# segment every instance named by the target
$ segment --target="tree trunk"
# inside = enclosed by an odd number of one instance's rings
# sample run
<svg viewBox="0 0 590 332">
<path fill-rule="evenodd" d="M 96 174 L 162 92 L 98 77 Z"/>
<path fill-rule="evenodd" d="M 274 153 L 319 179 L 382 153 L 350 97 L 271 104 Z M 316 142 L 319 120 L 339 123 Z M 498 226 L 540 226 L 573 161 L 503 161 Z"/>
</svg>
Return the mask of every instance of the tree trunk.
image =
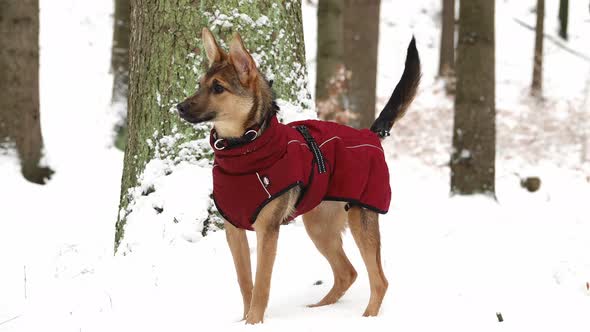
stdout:
<svg viewBox="0 0 590 332">
<path fill-rule="evenodd" d="M 465 0 L 460 2 L 459 37 L 456 66 L 457 74 L 453 138 L 453 150 L 451 158 L 451 191 L 455 194 L 474 194 L 481 193 L 495 196 L 495 38 L 495 13 L 493 0 Z"/>
<path fill-rule="evenodd" d="M 42 184 L 51 174 L 51 169 L 39 166 L 42 155 L 43 143 L 40 124 L 39 111 L 39 9 L 38 0 L 21 0 L 17 1 L 0 1 L 0 145 L 9 144 L 15 144 L 20 158 L 23 177 L 32 182 Z"/>
<path fill-rule="evenodd" d="M 126 116 L 127 112 L 129 76 L 129 49 L 130 27 L 129 21 L 130 19 L 130 0 L 115 0 L 113 39 L 111 62 L 111 70 L 113 77 L 112 103 L 119 116 L 120 120 L 115 129 L 116 131 L 115 146 L 124 151 L 127 138 Z"/>
<path fill-rule="evenodd" d="M 454 52 L 455 47 L 454 42 L 455 28 L 455 0 L 442 0 L 442 27 L 441 34 L 440 53 L 439 72 L 439 76 L 444 77 L 454 76 L 453 75 L 455 65 Z"/>
<path fill-rule="evenodd" d="M 343 4 L 341 0 L 319 0 L 317 16 L 318 23 L 317 30 L 317 54 L 316 81 L 315 94 L 318 117 L 324 120 L 330 120 L 345 124 L 348 124 L 350 113 L 345 110 L 344 100 L 347 91 L 348 77 L 343 61 Z"/>
<path fill-rule="evenodd" d="M 344 27 L 343 31 L 344 45 L 344 62 L 346 67 L 352 74 L 348 91 L 348 108 L 357 117 L 350 120 L 349 125 L 358 128 L 369 128 L 375 118 L 376 102 L 376 79 L 379 33 L 380 0 L 344 0 L 343 4 L 344 8 Z"/>
<path fill-rule="evenodd" d="M 317 23 L 317 65 L 315 95 L 316 100 L 325 100 L 328 96 L 328 87 L 330 79 L 336 75 L 338 66 L 343 64 L 343 40 L 342 36 L 343 24 L 343 11 L 342 0 L 318 0 Z"/>
<path fill-rule="evenodd" d="M 569 4 L 569 0 L 560 0 L 559 11 L 559 22 L 560 26 L 559 30 L 559 34 L 564 40 L 568 40 L 568 35 L 567 30 L 568 26 Z"/>
<path fill-rule="evenodd" d="M 533 72 L 531 90 L 531 94 L 539 97 L 542 93 L 543 71 L 543 51 L 544 29 L 545 1 L 543 0 L 537 0 L 537 16 L 535 34 L 535 44 L 534 57 Z"/>
<path fill-rule="evenodd" d="M 190 126 L 180 120 L 174 106 L 196 90 L 198 80 L 208 67 L 200 35 L 202 27 L 209 26 L 224 48 L 233 31 L 239 31 L 244 41 L 268 79 L 274 80 L 273 88 L 277 97 L 291 103 L 309 107 L 305 73 L 305 55 L 300 0 L 274 0 L 254 1 L 232 0 L 162 0 L 156 1 L 132 0 L 131 14 L 130 73 L 128 126 L 129 136 L 125 154 L 121 193 L 120 211 L 116 227 L 115 251 L 123 238 L 126 220 L 133 198 L 130 189 L 136 188 L 147 163 L 156 158 L 178 161 L 205 158 L 207 154 L 200 154 L 196 151 L 181 148 L 182 144 L 206 135 L 209 129 L 202 126 Z"/>
</svg>

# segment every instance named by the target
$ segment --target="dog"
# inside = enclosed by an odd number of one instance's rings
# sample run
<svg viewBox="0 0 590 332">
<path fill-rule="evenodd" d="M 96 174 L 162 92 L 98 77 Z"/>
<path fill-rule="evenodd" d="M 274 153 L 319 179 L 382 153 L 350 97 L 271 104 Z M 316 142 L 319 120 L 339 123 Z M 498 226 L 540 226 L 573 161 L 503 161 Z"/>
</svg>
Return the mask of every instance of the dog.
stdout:
<svg viewBox="0 0 590 332">
<path fill-rule="evenodd" d="M 389 284 L 381 266 L 378 214 L 387 212 L 391 195 L 389 184 L 389 174 L 380 141 L 388 135 L 394 123 L 402 117 L 415 97 L 421 76 L 419 55 L 413 38 L 409 45 L 403 74 L 390 99 L 370 129 L 359 130 L 326 121 L 310 120 L 281 125 L 276 117 L 278 107 L 274 101 L 271 85 L 261 74 L 239 35 L 235 33 L 227 53 L 221 48 L 210 31 L 204 27 L 202 37 L 209 66 L 196 93 L 176 106 L 181 118 L 191 123 L 213 122 L 210 140 L 215 156 L 213 169 L 214 201 L 225 222 L 226 237 L 232 255 L 243 300 L 243 318 L 247 324 L 261 323 L 268 303 L 273 265 L 275 260 L 280 225 L 301 214 L 306 231 L 315 245 L 331 266 L 334 277 L 333 287 L 320 301 L 308 306 L 315 307 L 332 304 L 340 299 L 356 279 L 357 273 L 343 250 L 341 235 L 347 224 L 360 251 L 368 272 L 370 284 L 370 300 L 362 316 L 377 316 Z M 257 262 L 255 278 L 253 283 L 248 241 L 244 230 L 255 230 L 257 245 Z"/>
</svg>

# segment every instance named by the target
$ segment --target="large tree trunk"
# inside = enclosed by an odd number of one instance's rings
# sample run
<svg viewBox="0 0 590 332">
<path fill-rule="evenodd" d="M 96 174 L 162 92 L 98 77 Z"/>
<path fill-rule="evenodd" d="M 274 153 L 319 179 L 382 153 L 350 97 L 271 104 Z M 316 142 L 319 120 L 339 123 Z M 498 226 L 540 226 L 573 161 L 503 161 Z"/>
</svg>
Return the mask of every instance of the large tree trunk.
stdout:
<svg viewBox="0 0 590 332">
<path fill-rule="evenodd" d="M 202 27 L 210 27 L 223 46 L 234 31 L 239 31 L 245 43 L 259 63 L 262 72 L 274 81 L 273 88 L 278 98 L 309 108 L 305 72 L 305 57 L 300 0 L 269 0 L 259 1 L 221 0 L 162 0 L 158 1 L 132 0 L 131 15 L 130 73 L 128 122 L 129 136 L 125 153 L 121 192 L 120 212 L 116 227 L 115 250 L 123 238 L 126 219 L 134 196 L 130 194 L 130 189 L 136 188 L 147 163 L 153 159 L 191 160 L 206 157 L 197 152 L 179 153 L 182 144 L 209 133 L 206 128 L 197 131 L 198 126 L 190 126 L 180 120 L 175 110 L 175 105 L 197 89 L 198 80 L 208 68 L 200 35 Z"/>
<path fill-rule="evenodd" d="M 20 158 L 23 176 L 31 182 L 42 184 L 51 174 L 51 170 L 39 165 L 42 155 L 43 143 L 40 124 L 39 99 L 39 9 L 38 0 L 26 0 L 12 1 L 0 1 L 0 145 L 9 144 L 15 144 Z"/>
<path fill-rule="evenodd" d="M 531 88 L 531 94 L 538 96 L 542 95 L 543 69 L 543 51 L 544 29 L 545 1 L 543 0 L 537 0 L 537 14 L 535 34 L 535 42 L 534 57 L 533 72 Z"/>
<path fill-rule="evenodd" d="M 568 26 L 569 4 L 569 0 L 560 0 L 559 11 L 559 21 L 560 25 L 559 32 L 560 37 L 561 37 L 566 40 L 568 39 L 568 35 L 567 30 Z"/>
<path fill-rule="evenodd" d="M 375 119 L 375 115 L 377 58 L 378 54 L 379 30 L 380 0 L 344 0 L 344 36 L 344 62 L 346 67 L 352 74 L 348 91 L 348 108 L 357 117 L 350 120 L 349 125 L 358 128 L 369 128 Z"/>
<path fill-rule="evenodd" d="M 440 49 L 439 76 L 444 77 L 453 76 L 455 64 L 454 52 L 455 48 L 454 42 L 455 28 L 455 0 L 442 0 L 441 38 Z"/>
<path fill-rule="evenodd" d="M 111 61 L 111 70 L 113 77 L 112 103 L 120 120 L 115 129 L 116 131 L 115 146 L 124 151 L 127 138 L 126 116 L 127 112 L 129 76 L 129 56 L 130 22 L 130 0 L 115 0 L 113 39 Z"/>
<path fill-rule="evenodd" d="M 457 75 L 453 138 L 453 150 L 451 158 L 451 192 L 457 194 L 472 194 L 481 193 L 495 196 L 495 32 L 495 0 L 465 0 L 460 2 L 459 38 L 456 67 Z"/>
</svg>

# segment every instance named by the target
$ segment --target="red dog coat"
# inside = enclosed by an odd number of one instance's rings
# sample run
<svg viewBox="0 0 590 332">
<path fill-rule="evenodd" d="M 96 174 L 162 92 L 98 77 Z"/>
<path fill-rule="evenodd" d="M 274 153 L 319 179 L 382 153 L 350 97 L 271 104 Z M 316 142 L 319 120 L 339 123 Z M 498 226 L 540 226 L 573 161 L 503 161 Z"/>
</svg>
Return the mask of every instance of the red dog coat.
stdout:
<svg viewBox="0 0 590 332">
<path fill-rule="evenodd" d="M 292 219 L 311 210 L 324 200 L 331 201 L 343 201 L 382 213 L 386 213 L 389 207 L 391 195 L 389 180 L 389 173 L 379 137 L 369 129 L 359 130 L 331 122 L 312 120 L 300 121 L 287 124 L 280 124 L 274 116 L 260 137 L 248 143 L 232 148 L 220 150 L 216 149 L 213 131 L 209 140 L 214 149 L 213 184 L 213 196 L 217 209 L 224 218 L 238 228 L 253 230 L 252 226 L 261 210 L 266 204 L 295 186 L 300 186 L 301 193 Z"/>
</svg>

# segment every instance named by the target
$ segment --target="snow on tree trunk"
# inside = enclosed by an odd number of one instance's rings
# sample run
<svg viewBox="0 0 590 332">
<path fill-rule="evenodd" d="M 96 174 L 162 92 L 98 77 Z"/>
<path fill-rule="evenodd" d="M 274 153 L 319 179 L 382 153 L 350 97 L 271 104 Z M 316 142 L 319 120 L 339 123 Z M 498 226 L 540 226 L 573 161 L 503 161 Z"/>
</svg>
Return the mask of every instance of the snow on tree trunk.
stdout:
<svg viewBox="0 0 590 332">
<path fill-rule="evenodd" d="M 0 146 L 16 146 L 20 160 L 23 176 L 29 181 L 41 184 L 51 175 L 52 171 L 48 168 L 39 166 L 42 156 L 43 142 L 41 133 L 39 105 L 39 9 L 38 0 L 21 0 L 17 1 L 0 1 Z"/>
<path fill-rule="evenodd" d="M 459 37 L 456 66 L 457 82 L 456 90 L 453 137 L 453 150 L 451 158 L 451 191 L 456 194 L 472 194 L 481 193 L 495 196 L 495 54 L 495 13 L 494 6 L 496 1 L 488 0 L 468 0 L 460 2 Z"/>
<path fill-rule="evenodd" d="M 535 38 L 534 60 L 533 69 L 532 83 L 531 88 L 531 94 L 539 97 L 542 93 L 543 73 L 543 51 L 544 29 L 545 1 L 543 0 L 537 0 L 537 17 L 536 21 Z"/>
<path fill-rule="evenodd" d="M 376 82 L 379 30 L 380 0 L 344 0 L 344 62 L 346 67 L 352 74 L 348 91 L 348 108 L 357 117 L 350 119 L 349 125 L 358 128 L 369 128 L 375 119 L 376 101 Z"/>
<path fill-rule="evenodd" d="M 129 62 L 130 14 L 130 0 L 115 0 L 113 39 L 111 58 L 111 71 L 113 75 L 113 86 L 111 102 L 119 118 L 119 122 L 116 126 L 115 146 L 122 150 L 124 150 L 127 139 L 127 129 L 126 125 L 128 96 L 129 74 Z"/>
<path fill-rule="evenodd" d="M 219 0 L 163 0 L 157 1 L 133 0 L 131 10 L 130 74 L 128 127 L 129 136 L 125 153 L 119 216 L 116 226 L 115 250 L 134 232 L 142 232 L 144 227 L 167 225 L 167 235 L 179 228 L 181 236 L 190 241 L 204 233 L 212 211 L 209 195 L 211 189 L 210 166 L 211 152 L 206 139 L 209 129 L 207 125 L 189 125 L 180 119 L 176 113 L 175 105 L 196 90 L 198 78 L 202 76 L 207 66 L 200 34 L 202 27 L 209 27 L 216 36 L 222 47 L 226 47 L 233 32 L 239 32 L 267 79 L 274 81 L 273 88 L 283 107 L 301 109 L 310 107 L 310 98 L 307 89 L 301 6 L 300 0 L 267 0 L 261 1 Z M 206 172 L 193 168 L 200 165 Z"/>
</svg>

